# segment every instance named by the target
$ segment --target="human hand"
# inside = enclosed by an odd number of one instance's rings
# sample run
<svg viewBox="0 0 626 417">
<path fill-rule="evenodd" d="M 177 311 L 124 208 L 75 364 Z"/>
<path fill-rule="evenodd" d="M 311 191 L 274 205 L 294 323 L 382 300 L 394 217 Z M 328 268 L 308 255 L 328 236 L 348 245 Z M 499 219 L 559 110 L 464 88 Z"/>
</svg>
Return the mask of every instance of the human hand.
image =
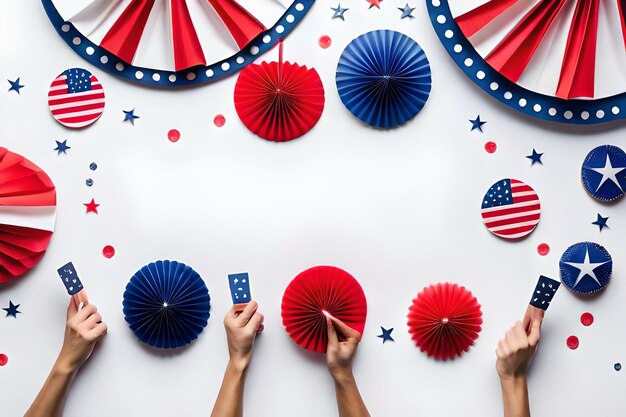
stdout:
<svg viewBox="0 0 626 417">
<path fill-rule="evenodd" d="M 525 378 L 540 339 L 540 330 L 543 317 L 543 310 L 529 306 L 524 319 L 524 323 L 518 321 L 506 334 L 504 339 L 499 341 L 496 351 L 497 357 L 496 368 L 501 380 L 512 380 L 521 378 Z"/>
<path fill-rule="evenodd" d="M 103 321 L 94 304 L 86 304 L 79 310 L 73 299 L 70 299 L 69 305 L 67 309 L 67 319 L 64 340 L 62 348 L 56 363 L 57 367 L 64 372 L 75 373 L 90 356 L 96 343 L 107 333 L 107 326 Z"/>
<path fill-rule="evenodd" d="M 327 322 L 328 342 L 326 355 L 328 370 L 335 380 L 352 377 L 352 367 L 356 351 L 361 338 L 361 334 L 330 314 L 326 313 Z"/>
<path fill-rule="evenodd" d="M 258 310 L 258 304 L 255 300 L 251 300 L 241 312 L 236 305 L 232 307 L 224 319 L 224 324 L 227 334 L 228 347 L 231 362 L 237 369 L 242 371 L 246 370 L 251 360 L 254 343 L 256 335 L 263 330 L 263 325 L 264 317 Z"/>
</svg>

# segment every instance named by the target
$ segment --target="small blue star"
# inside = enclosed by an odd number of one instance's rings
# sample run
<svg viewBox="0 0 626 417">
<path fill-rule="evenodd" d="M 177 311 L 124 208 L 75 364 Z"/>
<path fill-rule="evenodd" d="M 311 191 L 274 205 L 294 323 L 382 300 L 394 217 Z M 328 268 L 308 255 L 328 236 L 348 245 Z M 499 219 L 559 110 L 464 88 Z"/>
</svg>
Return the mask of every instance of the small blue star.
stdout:
<svg viewBox="0 0 626 417">
<path fill-rule="evenodd" d="M 394 328 L 386 329 L 385 328 L 381 326 L 381 328 L 382 334 L 377 336 L 378 337 L 383 339 L 383 345 L 386 341 L 390 341 L 394 342 L 394 340 L 391 336 L 391 332 L 395 329 Z"/>
<path fill-rule="evenodd" d="M 11 316 L 15 318 L 17 318 L 17 314 L 22 312 L 18 311 L 18 306 L 19 308 L 20 304 L 14 305 L 11 300 L 9 303 L 9 307 L 7 308 L 3 308 L 7 313 L 5 317 L 7 317 Z"/>
<path fill-rule="evenodd" d="M 19 95 L 20 93 L 20 89 L 24 87 L 24 85 L 21 85 L 20 82 L 20 77 L 19 77 L 14 81 L 12 81 L 7 79 L 11 86 L 8 91 L 16 91 Z"/>
<path fill-rule="evenodd" d="M 596 225 L 599 227 L 600 233 L 603 229 L 604 228 L 609 228 L 609 226 L 607 224 L 609 217 L 602 217 L 598 212 L 597 216 L 597 220 L 591 224 Z"/>
<path fill-rule="evenodd" d="M 543 154 L 544 153 L 537 153 L 535 149 L 533 148 L 532 154 L 525 157 L 531 160 L 531 166 L 535 164 L 536 163 L 543 165 L 541 158 Z"/>
<path fill-rule="evenodd" d="M 412 19 L 415 17 L 412 14 L 415 9 L 416 8 L 411 8 L 407 2 L 404 8 L 397 7 L 399 8 L 396 8 L 402 12 L 401 19 L 407 18 Z"/>
<path fill-rule="evenodd" d="M 55 140 L 57 147 L 53 150 L 58 152 L 57 155 L 60 155 L 61 153 L 66 154 L 68 149 L 71 149 L 71 147 L 66 145 L 67 140 L 62 141 L 64 142 L 57 141 Z"/>
<path fill-rule="evenodd" d="M 334 11 L 332 18 L 333 19 L 339 18 L 343 21 L 345 21 L 344 14 L 350 8 L 342 8 L 340 4 L 337 4 L 339 5 L 335 8 L 330 7 L 332 8 L 330 9 Z"/>
<path fill-rule="evenodd" d="M 134 127 L 134 120 L 139 118 L 139 116 L 136 116 L 134 113 L 135 109 L 133 107 L 133 109 L 129 111 L 123 110 L 124 114 L 125 114 L 123 122 L 130 121 L 130 122 Z"/>
<path fill-rule="evenodd" d="M 480 116 L 481 115 L 477 115 L 477 118 L 473 120 L 469 120 L 472 124 L 471 132 L 472 130 L 478 129 L 481 133 L 483 132 L 482 127 L 482 126 L 488 122 L 484 121 L 481 121 Z"/>
</svg>

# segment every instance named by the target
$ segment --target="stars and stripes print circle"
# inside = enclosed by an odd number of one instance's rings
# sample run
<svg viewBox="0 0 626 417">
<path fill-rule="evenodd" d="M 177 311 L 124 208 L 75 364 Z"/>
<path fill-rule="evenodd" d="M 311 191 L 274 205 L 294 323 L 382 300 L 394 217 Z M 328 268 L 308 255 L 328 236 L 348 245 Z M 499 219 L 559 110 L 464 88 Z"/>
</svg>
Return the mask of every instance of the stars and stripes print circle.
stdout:
<svg viewBox="0 0 626 417">
<path fill-rule="evenodd" d="M 521 238 L 531 233 L 536 227 L 540 219 L 540 202 L 537 193 L 529 186 L 523 182 L 515 179 L 502 179 L 494 184 L 485 195 L 482 203 L 481 214 L 485 225 L 489 231 L 498 236 L 507 239 L 514 239 Z"/>
<path fill-rule="evenodd" d="M 60 123 L 67 127 L 74 128 L 81 128 L 89 125 L 95 122 L 102 114 L 105 104 L 105 97 L 104 90 L 98 79 L 87 70 L 80 68 L 74 68 L 63 71 L 52 83 L 48 95 L 48 104 L 53 117 Z"/>
</svg>

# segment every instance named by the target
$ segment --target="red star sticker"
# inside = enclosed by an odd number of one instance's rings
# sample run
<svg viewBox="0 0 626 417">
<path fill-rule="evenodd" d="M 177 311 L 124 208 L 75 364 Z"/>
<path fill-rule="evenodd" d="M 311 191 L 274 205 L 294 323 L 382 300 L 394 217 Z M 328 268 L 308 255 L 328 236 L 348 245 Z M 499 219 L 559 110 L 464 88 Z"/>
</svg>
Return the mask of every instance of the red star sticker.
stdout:
<svg viewBox="0 0 626 417">
<path fill-rule="evenodd" d="M 367 0 L 368 3 L 370 3 L 369 9 L 375 7 L 379 9 L 380 9 L 380 3 L 384 0 Z"/>
<path fill-rule="evenodd" d="M 86 206 L 86 214 L 92 212 L 98 214 L 97 207 L 101 204 L 96 204 L 93 198 L 92 198 L 91 202 L 87 203 L 83 203 L 84 206 Z"/>
</svg>

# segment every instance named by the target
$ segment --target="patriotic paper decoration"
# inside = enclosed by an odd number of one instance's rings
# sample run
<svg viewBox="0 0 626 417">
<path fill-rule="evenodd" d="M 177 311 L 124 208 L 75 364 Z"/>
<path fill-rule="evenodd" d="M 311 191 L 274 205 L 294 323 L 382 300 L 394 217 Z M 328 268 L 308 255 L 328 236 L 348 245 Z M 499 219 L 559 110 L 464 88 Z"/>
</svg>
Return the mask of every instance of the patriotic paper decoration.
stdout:
<svg viewBox="0 0 626 417">
<path fill-rule="evenodd" d="M 457 284 L 446 282 L 428 286 L 418 293 L 412 304 L 409 308 L 408 321 L 409 332 L 417 346 L 423 352 L 437 360 L 444 360 L 453 359 L 468 351 L 478 337 L 481 330 L 482 318 L 481 306 L 471 292 L 464 287 Z"/>
<path fill-rule="evenodd" d="M 208 290 L 204 282 L 197 272 L 190 267 L 180 262 L 166 260 L 151 263 L 143 267 L 135 273 L 127 285 L 123 299 L 123 310 L 127 323 L 141 342 L 157 348 L 177 348 L 187 345 L 196 339 L 207 324 L 210 310 L 210 298 Z"/>
<path fill-rule="evenodd" d="M 589 294 L 597 292 L 606 287 L 610 280 L 612 272 L 612 258 L 608 251 L 602 246 L 596 243 L 590 242 L 580 242 L 569 247 L 562 256 L 560 262 L 561 281 L 571 290 L 577 293 L 584 294 Z"/>
<path fill-rule="evenodd" d="M 624 23 L 624 9 L 626 5 L 623 1 L 603 2 L 599 0 L 578 1 L 573 9 L 568 8 L 566 0 L 543 1 L 532 0 L 523 8 L 517 0 L 426 0 L 433 28 L 449 54 L 460 69 L 484 91 L 507 106 L 533 117 L 563 123 L 587 124 L 602 123 L 624 118 L 626 114 L 626 81 L 620 77 L 621 57 L 624 53 L 626 34 Z"/>
<path fill-rule="evenodd" d="M 365 123 L 374 127 L 387 129 L 396 127 L 405 123 L 414 117 L 424 106 L 431 90 L 431 74 L 429 62 L 422 48 L 411 38 L 401 33 L 389 30 L 378 30 L 363 34 L 352 41 L 344 50 L 339 60 L 336 75 L 336 83 L 340 98 L 349 111 Z"/>
<path fill-rule="evenodd" d="M 582 165 L 581 175 L 583 184 L 588 193 L 594 198 L 600 201 L 609 202 L 616 200 L 623 196 L 626 188 L 626 154 L 622 149 L 616 146 L 608 145 L 603 145 L 593 149 L 586 157 Z"/>
<path fill-rule="evenodd" d="M 80 68 L 72 68 L 62 72 L 52 83 L 48 95 L 48 105 L 53 117 L 64 126 L 72 128 L 82 128 L 92 124 L 101 116 L 105 105 L 105 95 L 104 90 L 98 79 L 87 70 Z"/>
<path fill-rule="evenodd" d="M 56 207 L 56 193 L 55 186 L 45 172 L 27 159 L 0 146 L 0 283 L 9 281 L 23 274 L 35 266 L 44 255 L 54 230 Z"/>
<path fill-rule="evenodd" d="M 554 296 L 560 285 L 560 282 L 554 280 L 544 276 L 540 276 L 530 301 L 529 304 L 535 307 L 543 310 L 547 310 Z"/>
<path fill-rule="evenodd" d="M 170 0 L 165 1 L 145 0 L 93 0 L 85 2 L 77 2 L 73 0 L 42 0 L 45 11 L 61 38 L 77 53 L 92 65 L 134 82 L 165 87 L 175 87 L 205 83 L 233 74 L 252 62 L 289 34 L 305 16 L 316 0 L 204 0 L 200 1 Z"/>
<path fill-rule="evenodd" d="M 484 223 L 488 230 L 497 236 L 507 239 L 518 239 L 526 236 L 534 230 L 539 222 L 541 208 L 539 198 L 535 191 L 529 186 L 521 181 L 514 179 L 502 179 L 494 184 L 484 196 L 481 209 L 481 214 Z"/>
<path fill-rule="evenodd" d="M 362 334 L 364 329 L 367 311 L 367 304 L 365 295 L 360 285 L 354 277 L 344 270 L 330 266 L 316 266 L 302 272 L 293 279 L 285 291 L 282 301 L 282 320 L 287 332 L 295 342 L 305 349 L 325 354 L 328 341 L 326 312 Z"/>
<path fill-rule="evenodd" d="M 71 261 L 57 270 L 58 274 L 62 281 L 67 291 L 70 296 L 74 295 L 83 290 L 83 285 L 80 279 L 72 262 Z"/>
<path fill-rule="evenodd" d="M 240 118 L 247 128 L 262 138 L 267 140 L 279 142 L 290 141 L 303 135 L 313 128 L 321 116 L 325 101 L 324 90 L 320 77 L 315 69 L 283 61 L 283 46 L 280 42 L 279 49 L 279 62 L 263 62 L 259 65 L 253 64 L 244 68 L 239 76 L 235 87 L 234 96 L 235 108 Z"/>
<path fill-rule="evenodd" d="M 248 303 L 251 299 L 249 277 L 249 273 L 240 273 L 236 274 L 232 274 L 228 275 L 229 285 L 231 293 L 231 297 L 234 304 L 244 304 Z"/>
</svg>

